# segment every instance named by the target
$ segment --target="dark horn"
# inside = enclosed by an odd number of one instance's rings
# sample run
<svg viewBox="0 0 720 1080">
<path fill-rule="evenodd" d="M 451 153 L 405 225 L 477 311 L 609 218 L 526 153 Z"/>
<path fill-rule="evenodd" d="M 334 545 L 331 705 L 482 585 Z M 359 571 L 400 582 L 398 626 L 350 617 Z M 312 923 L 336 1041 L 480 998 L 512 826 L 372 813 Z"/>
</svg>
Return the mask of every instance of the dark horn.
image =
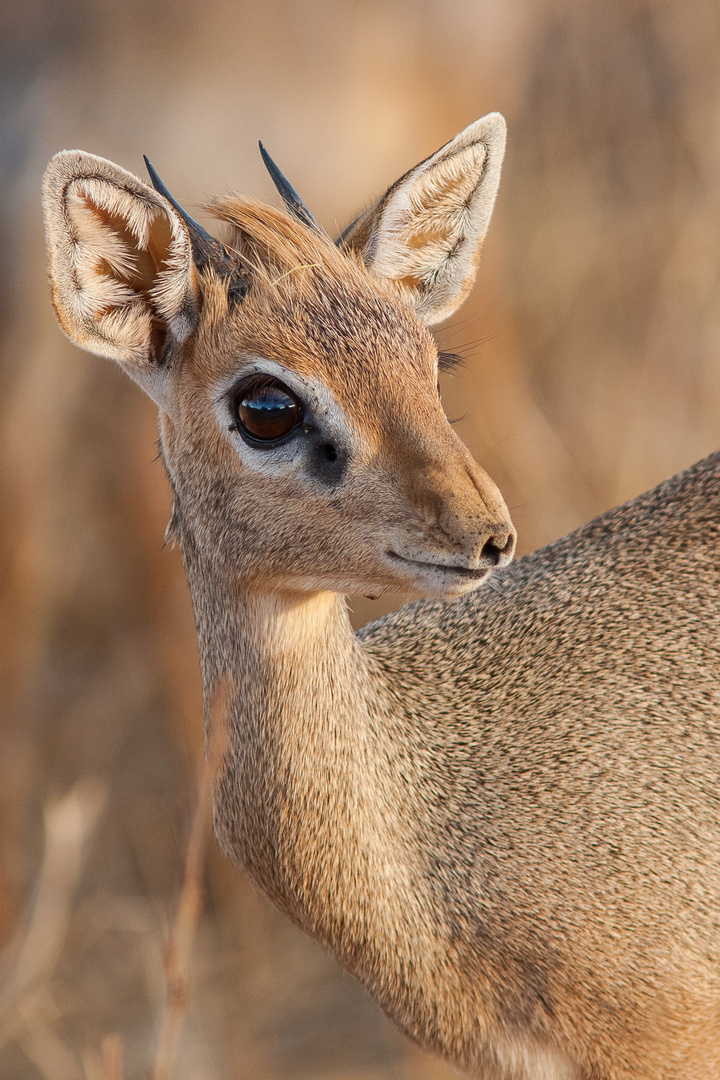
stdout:
<svg viewBox="0 0 720 1080">
<path fill-rule="evenodd" d="M 146 155 L 143 155 L 146 167 L 153 186 L 174 208 L 187 226 L 190 235 L 193 259 L 197 267 L 201 267 L 210 263 L 223 266 L 231 261 L 228 253 L 220 242 L 212 236 L 183 209 L 170 193 L 151 164 Z"/>
<path fill-rule="evenodd" d="M 259 148 L 264 163 L 287 209 L 297 218 L 306 225 L 318 232 L 326 236 L 325 230 L 318 224 L 296 191 L 269 155 L 261 141 L 259 141 Z"/>
</svg>

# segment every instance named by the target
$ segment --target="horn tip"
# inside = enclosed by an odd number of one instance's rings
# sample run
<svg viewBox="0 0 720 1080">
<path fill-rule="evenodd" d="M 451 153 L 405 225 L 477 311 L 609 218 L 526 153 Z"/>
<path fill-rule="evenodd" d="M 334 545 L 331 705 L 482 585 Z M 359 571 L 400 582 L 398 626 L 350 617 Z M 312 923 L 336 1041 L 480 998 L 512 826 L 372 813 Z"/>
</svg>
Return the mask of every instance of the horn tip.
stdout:
<svg viewBox="0 0 720 1080">
<path fill-rule="evenodd" d="M 149 176 L 153 186 L 159 193 L 167 196 L 167 192 L 158 174 L 152 165 L 147 155 L 143 154 L 143 159 Z"/>
</svg>

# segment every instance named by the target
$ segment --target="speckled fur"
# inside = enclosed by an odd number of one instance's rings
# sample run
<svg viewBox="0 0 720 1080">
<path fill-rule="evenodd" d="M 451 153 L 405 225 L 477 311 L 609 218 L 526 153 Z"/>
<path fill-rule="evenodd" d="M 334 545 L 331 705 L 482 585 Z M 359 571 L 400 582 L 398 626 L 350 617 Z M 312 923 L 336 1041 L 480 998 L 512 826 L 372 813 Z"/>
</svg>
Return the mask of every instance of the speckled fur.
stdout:
<svg viewBox="0 0 720 1080">
<path fill-rule="evenodd" d="M 489 536 L 510 552 L 514 538 L 502 497 L 449 428 L 436 394 L 437 351 L 418 315 L 432 322 L 431 281 L 410 302 L 405 250 L 399 256 L 403 287 L 373 270 L 370 238 L 381 234 L 387 271 L 393 232 L 380 218 L 399 189 L 427 222 L 427 171 L 411 172 L 334 249 L 318 234 L 251 200 L 225 199 L 214 210 L 231 229 L 227 242 L 249 286 L 237 303 L 222 275 L 190 267 L 180 220 L 144 184 L 107 162 L 63 154 L 51 164 L 46 193 L 55 302 L 66 333 L 85 347 L 100 349 L 94 324 L 63 259 L 90 257 L 123 287 L 95 290 L 109 303 L 125 304 L 130 286 L 138 328 L 165 320 L 167 347 L 160 358 L 142 334 L 122 340 L 123 314 L 103 307 L 97 318 L 120 334 L 109 351 L 161 405 L 161 449 L 175 495 L 172 531 L 181 544 L 194 604 L 207 702 L 221 683 L 230 688 L 229 745 L 216 793 L 214 826 L 226 853 L 298 924 L 324 943 L 412 1038 L 481 1080 L 700 1080 L 720 1074 L 720 454 L 550 547 L 495 573 L 489 587 L 471 593 L 467 581 L 434 588 L 444 599 L 419 601 L 353 635 L 342 593 L 408 587 L 420 573 L 387 558 L 389 548 L 415 550 L 434 566 L 481 567 Z M 341 473 L 322 475 L 307 457 L 256 459 L 227 427 L 227 387 L 259 358 L 270 358 L 292 379 L 327 388 L 327 421 L 345 458 Z M 93 224 L 92 197 L 116 209 L 134 192 L 150 233 L 160 219 L 185 260 L 155 260 L 163 289 L 156 289 L 147 259 L 136 274 L 132 251 L 96 262 L 108 216 Z M 103 177 L 99 191 L 81 183 L 85 203 L 73 236 L 53 199 L 66 167 Z M 121 243 L 150 251 L 153 238 L 121 227 Z M 446 310 L 451 275 L 439 274 L 438 310 Z M 482 166 L 482 154 L 467 155 L 463 132 L 459 144 L 468 169 Z M 431 192 L 471 189 L 452 172 L 450 188 L 431 184 Z M 88 252 L 70 252 L 89 221 Z M 472 201 L 487 217 L 495 189 Z M 453 304 L 465 295 L 467 275 L 456 278 Z M 172 321 L 181 300 L 193 326 Z"/>
<path fill-rule="evenodd" d="M 406 755 L 424 763 L 413 773 L 414 814 L 434 911 L 442 911 L 456 965 L 476 987 L 493 970 L 495 1012 L 505 1028 L 528 1029 L 565 1049 L 587 1077 L 716 1077 L 720 1073 L 720 454 L 495 576 L 494 587 L 452 603 L 420 602 L 363 630 L 363 646 L 392 688 Z"/>
</svg>

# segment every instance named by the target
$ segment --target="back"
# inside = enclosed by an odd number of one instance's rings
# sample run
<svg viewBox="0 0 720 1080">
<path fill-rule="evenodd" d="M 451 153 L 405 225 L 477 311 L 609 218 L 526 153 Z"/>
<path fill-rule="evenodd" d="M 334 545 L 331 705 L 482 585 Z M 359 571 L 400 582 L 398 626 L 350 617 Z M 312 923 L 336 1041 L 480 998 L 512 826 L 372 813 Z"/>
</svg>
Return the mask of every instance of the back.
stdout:
<svg viewBox="0 0 720 1080">
<path fill-rule="evenodd" d="M 396 726 L 387 741 L 404 745 L 403 771 L 410 773 L 406 819 L 426 857 L 424 874 L 465 978 L 501 987 L 494 1006 L 505 1027 L 517 1024 L 541 1034 L 581 1022 L 592 1045 L 613 1044 L 629 1061 L 657 1059 L 657 1076 L 687 1075 L 671 1044 L 672 1024 L 717 1046 L 720 982 L 720 453 L 496 575 L 488 588 L 455 602 L 419 602 L 367 627 L 359 636 L 395 693 Z M 449 837 L 445 847 L 432 842 L 437 835 Z M 667 1046 L 657 1031 L 668 1029 Z"/>
</svg>

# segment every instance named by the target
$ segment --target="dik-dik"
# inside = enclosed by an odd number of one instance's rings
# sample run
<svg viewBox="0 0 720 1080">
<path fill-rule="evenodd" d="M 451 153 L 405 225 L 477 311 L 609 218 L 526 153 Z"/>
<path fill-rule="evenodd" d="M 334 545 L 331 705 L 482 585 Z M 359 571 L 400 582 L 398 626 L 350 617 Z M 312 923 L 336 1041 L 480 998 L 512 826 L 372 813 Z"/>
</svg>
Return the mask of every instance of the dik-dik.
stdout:
<svg viewBox="0 0 720 1080">
<path fill-rule="evenodd" d="M 218 199 L 209 209 L 226 227 L 221 243 L 183 212 L 151 168 L 152 188 L 113 163 L 78 151 L 58 153 L 47 170 L 44 193 L 53 300 L 62 328 L 78 345 L 118 361 L 159 406 L 162 454 L 175 498 L 170 530 L 182 548 L 196 615 L 206 702 L 229 686 L 229 739 L 215 797 L 215 829 L 225 851 L 291 919 L 327 946 L 409 1036 L 472 1076 L 492 1080 L 714 1080 L 720 1072 L 720 454 L 508 568 L 516 538 L 502 496 L 449 427 L 437 392 L 438 351 L 427 328 L 453 313 L 471 288 L 497 190 L 505 141 L 505 121 L 494 113 L 476 122 L 401 179 L 332 243 L 267 156 L 288 212 L 239 197 Z M 413 589 L 427 597 L 353 634 L 343 594 Z"/>
</svg>

